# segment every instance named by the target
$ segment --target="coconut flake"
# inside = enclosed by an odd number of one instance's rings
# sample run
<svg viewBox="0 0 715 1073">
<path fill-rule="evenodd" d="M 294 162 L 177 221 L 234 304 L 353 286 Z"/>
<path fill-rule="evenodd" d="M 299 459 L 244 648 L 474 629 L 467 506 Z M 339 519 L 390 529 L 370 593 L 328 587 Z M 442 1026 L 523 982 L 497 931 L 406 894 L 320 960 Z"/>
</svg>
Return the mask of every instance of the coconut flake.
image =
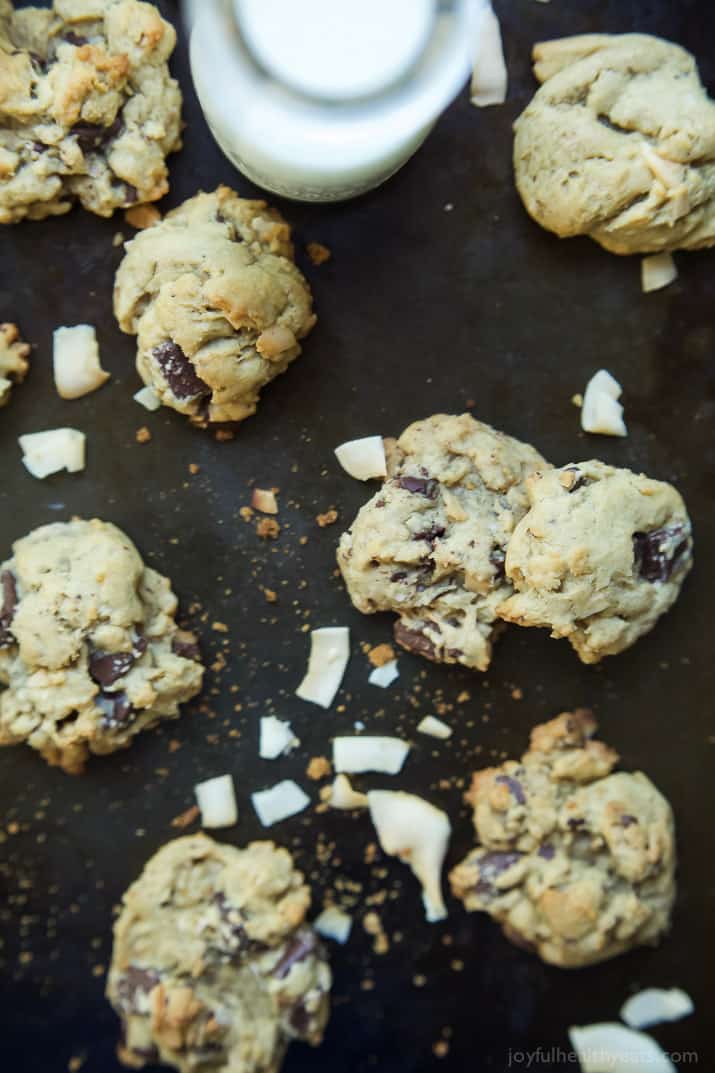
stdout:
<svg viewBox="0 0 715 1073">
<path fill-rule="evenodd" d="M 368 807 L 368 796 L 354 790 L 349 780 L 345 774 L 339 774 L 335 778 L 324 799 L 330 807 L 341 810 L 354 810 Z"/>
<path fill-rule="evenodd" d="M 678 274 L 676 265 L 671 254 L 666 251 L 655 255 L 643 257 L 641 263 L 641 283 L 643 292 L 648 293 L 665 288 L 676 279 Z"/>
<path fill-rule="evenodd" d="M 22 461 L 30 473 L 39 480 L 63 470 L 72 473 L 79 472 L 85 468 L 86 440 L 84 433 L 70 428 L 61 428 L 21 436 L 18 441 L 23 453 Z"/>
<path fill-rule="evenodd" d="M 411 746 L 400 738 L 377 736 L 359 736 L 355 737 L 336 737 L 333 741 L 333 764 L 336 772 L 354 773 L 375 772 L 390 774 L 396 774 L 401 770 Z"/>
<path fill-rule="evenodd" d="M 253 488 L 251 504 L 253 508 L 263 513 L 274 515 L 278 513 L 278 503 L 275 493 L 271 490 L 265 489 Z"/>
<path fill-rule="evenodd" d="M 441 873 L 451 831 L 450 823 L 446 814 L 422 798 L 405 792 L 371 791 L 367 795 L 372 820 L 383 850 L 407 863 L 422 886 L 425 911 L 428 922 L 436 922 L 447 917 L 441 886 Z"/>
<path fill-rule="evenodd" d="M 385 451 L 382 436 L 372 436 L 346 442 L 335 448 L 335 454 L 341 466 L 350 476 L 363 481 L 373 478 L 385 477 L 387 473 Z"/>
<path fill-rule="evenodd" d="M 349 658 L 349 627 L 329 627 L 311 631 L 311 648 L 307 673 L 296 691 L 298 697 L 326 708 L 330 707 L 341 684 Z"/>
<path fill-rule="evenodd" d="M 622 1006 L 620 1013 L 622 1020 L 632 1028 L 641 1029 L 665 1022 L 675 1021 L 694 1013 L 694 1004 L 690 996 L 683 990 L 676 988 L 667 989 L 649 988 L 632 995 Z"/>
<path fill-rule="evenodd" d="M 452 728 L 442 721 L 431 715 L 423 718 L 417 727 L 417 731 L 423 734 L 444 740 L 449 738 L 452 734 Z"/>
<path fill-rule="evenodd" d="M 602 369 L 595 374 L 588 383 L 585 390 L 581 410 L 581 427 L 586 432 L 620 436 L 627 436 L 627 430 L 623 417 L 623 407 L 618 401 L 622 393 L 622 387 L 607 370 Z"/>
<path fill-rule="evenodd" d="M 274 716 L 260 718 L 260 737 L 259 754 L 262 759 L 275 759 L 281 755 L 285 755 L 301 743 L 294 735 L 290 723 L 282 721 Z"/>
<path fill-rule="evenodd" d="M 352 917 L 337 907 L 331 906 L 322 911 L 313 923 L 313 927 L 321 936 L 332 939 L 341 944 L 345 944 L 349 938 L 352 927 Z"/>
<path fill-rule="evenodd" d="M 161 408 L 161 400 L 153 387 L 149 386 L 145 386 L 134 394 L 133 399 L 150 412 L 155 412 Z"/>
<path fill-rule="evenodd" d="M 233 780 L 231 774 L 224 774 L 196 784 L 194 788 L 198 806 L 201 812 L 201 823 L 204 828 L 219 828 L 232 826 L 237 822 L 238 813 Z"/>
<path fill-rule="evenodd" d="M 570 1042 L 580 1062 L 582 1073 L 676 1073 L 676 1068 L 654 1039 L 644 1034 L 613 1022 L 570 1027 L 568 1031 Z"/>
<path fill-rule="evenodd" d="M 53 332 L 53 356 L 54 378 L 57 391 L 63 399 L 76 399 L 97 390 L 109 379 L 109 374 L 101 368 L 98 345 L 94 326 L 83 324 L 70 327 L 60 327 Z"/>
<path fill-rule="evenodd" d="M 399 676 L 399 672 L 397 664 L 397 660 L 391 660 L 384 664 L 373 669 L 368 678 L 368 682 L 373 685 L 385 688 L 389 687 Z"/>
<path fill-rule="evenodd" d="M 470 96 L 471 101 L 477 108 L 504 103 L 507 93 L 508 75 L 505 61 L 499 20 L 493 10 L 490 0 L 482 0 L 477 31 L 477 46 L 473 67 Z"/>
<path fill-rule="evenodd" d="M 257 792 L 251 795 L 253 805 L 262 825 L 267 827 L 303 811 L 310 803 L 310 798 L 294 780 L 284 780 L 266 790 Z"/>
</svg>

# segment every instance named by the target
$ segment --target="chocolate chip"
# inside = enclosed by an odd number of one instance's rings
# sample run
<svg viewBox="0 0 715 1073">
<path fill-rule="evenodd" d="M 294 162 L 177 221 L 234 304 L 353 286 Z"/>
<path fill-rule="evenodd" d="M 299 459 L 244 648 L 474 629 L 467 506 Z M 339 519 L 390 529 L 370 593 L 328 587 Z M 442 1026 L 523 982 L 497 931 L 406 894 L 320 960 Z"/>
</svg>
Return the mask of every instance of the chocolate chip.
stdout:
<svg viewBox="0 0 715 1073">
<path fill-rule="evenodd" d="M 283 955 L 273 969 L 273 974 L 277 979 L 282 980 L 287 976 L 294 965 L 304 960 L 316 950 L 318 943 L 314 931 L 307 929 L 298 931 L 288 945 Z"/>
<path fill-rule="evenodd" d="M 137 995 L 148 995 L 160 982 L 160 975 L 154 969 L 144 969 L 131 964 L 120 977 L 117 988 L 117 995 L 119 1004 L 126 1013 L 140 1013 L 136 1000 Z"/>
<path fill-rule="evenodd" d="M 139 199 L 139 192 L 137 188 L 131 184 L 126 183 L 124 184 L 125 190 L 125 199 L 130 204 L 136 203 Z"/>
<path fill-rule="evenodd" d="M 478 859 L 479 879 L 475 889 L 477 893 L 489 894 L 494 893 L 494 881 L 502 873 L 506 871 L 521 860 L 522 854 L 518 852 L 498 851 L 493 851 L 485 854 Z"/>
<path fill-rule="evenodd" d="M 620 819 L 620 827 L 627 828 L 635 824 L 638 824 L 638 819 L 630 814 L 623 814 Z"/>
<path fill-rule="evenodd" d="M 435 499 L 439 485 L 437 480 L 426 478 L 422 478 L 410 476 L 402 476 L 397 478 L 397 483 L 399 487 L 413 494 L 418 494 L 430 499 Z"/>
<path fill-rule="evenodd" d="M 553 846 L 547 843 L 540 845 L 538 852 L 538 856 L 545 860 L 552 860 L 555 855 L 555 850 Z"/>
<path fill-rule="evenodd" d="M 211 389 L 197 374 L 194 367 L 180 347 L 175 342 L 168 340 L 153 348 L 152 354 L 160 368 L 174 395 L 179 399 L 197 398 L 211 395 Z"/>
<path fill-rule="evenodd" d="M 568 828 L 573 831 L 577 830 L 584 826 L 585 820 L 582 818 L 573 817 L 568 819 L 567 824 Z"/>
<path fill-rule="evenodd" d="M 408 576 L 406 571 L 395 571 L 390 577 L 390 582 L 399 582 L 405 580 Z"/>
<path fill-rule="evenodd" d="M 521 783 L 514 777 L 507 775 L 498 775 L 495 780 L 496 782 L 507 786 L 510 792 L 515 798 L 519 805 L 526 805 L 526 798 Z"/>
<path fill-rule="evenodd" d="M 95 703 L 103 713 L 102 724 L 105 729 L 117 729 L 125 726 L 131 722 L 134 711 L 126 693 L 122 691 L 115 693 L 109 693 L 101 691 L 95 699 Z"/>
<path fill-rule="evenodd" d="M 496 545 L 492 549 L 489 556 L 489 560 L 495 571 L 495 580 L 500 580 L 505 577 L 505 561 L 506 555 L 504 549 Z"/>
<path fill-rule="evenodd" d="M 181 638 L 177 636 L 172 640 L 172 650 L 174 654 L 183 658 L 196 662 L 201 662 L 201 654 L 198 642 L 194 639 L 190 640 Z"/>
<path fill-rule="evenodd" d="M 650 582 L 665 582 L 670 578 L 678 562 L 688 550 L 688 534 L 684 525 L 676 525 L 671 527 L 665 527 L 648 532 L 636 532 L 633 536 L 633 547 L 636 570 L 642 578 Z"/>
<path fill-rule="evenodd" d="M 84 122 L 77 123 L 71 129 L 70 133 L 74 135 L 83 153 L 95 152 L 120 133 L 123 128 L 122 116 L 118 114 L 110 126 L 103 126 L 99 124 Z"/>
<path fill-rule="evenodd" d="M 119 679 L 128 673 L 134 664 L 146 650 L 147 642 L 145 638 L 137 635 L 131 652 L 109 653 L 99 649 L 91 651 L 89 657 L 89 672 L 92 679 L 104 688 L 112 685 Z"/>
<path fill-rule="evenodd" d="M 402 621 L 397 621 L 394 626 L 394 635 L 396 642 L 409 651 L 433 660 L 436 660 L 436 650 L 432 640 L 419 630 L 409 628 L 403 625 Z"/>
<path fill-rule="evenodd" d="M 446 532 L 445 527 L 434 524 L 427 529 L 414 534 L 413 539 L 420 541 L 428 541 L 433 547 L 437 540 L 441 538 Z"/>
<path fill-rule="evenodd" d="M 15 576 L 9 571 L 5 570 L 0 576 L 0 592 L 2 596 L 2 604 L 0 608 L 0 648 L 12 646 L 15 642 L 15 638 L 10 630 L 10 626 L 13 620 L 17 602 L 17 593 Z"/>
<path fill-rule="evenodd" d="M 88 39 L 85 37 L 75 33 L 74 31 L 68 30 L 63 35 L 63 40 L 75 46 L 79 47 L 88 43 Z"/>
<path fill-rule="evenodd" d="M 378 508 L 384 508 L 386 504 L 386 500 L 383 498 L 379 498 L 375 503 L 375 507 Z"/>
<path fill-rule="evenodd" d="M 308 1035 L 310 1024 L 310 1015 L 304 1004 L 301 1000 L 292 1009 L 289 1016 L 289 1023 L 292 1029 L 296 1032 L 298 1036 L 303 1037 Z"/>
</svg>

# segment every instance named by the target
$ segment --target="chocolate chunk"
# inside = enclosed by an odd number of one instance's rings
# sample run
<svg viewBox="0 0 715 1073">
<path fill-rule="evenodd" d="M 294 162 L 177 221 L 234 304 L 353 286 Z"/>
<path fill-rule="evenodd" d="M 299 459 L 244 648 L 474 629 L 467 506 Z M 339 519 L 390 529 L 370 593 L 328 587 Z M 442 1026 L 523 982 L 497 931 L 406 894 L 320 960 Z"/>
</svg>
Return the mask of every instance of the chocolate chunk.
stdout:
<svg viewBox="0 0 715 1073">
<path fill-rule="evenodd" d="M 422 478 L 411 476 L 402 476 L 397 478 L 397 483 L 399 487 L 413 494 L 418 494 L 430 499 L 435 499 L 439 486 L 438 481 L 428 478 Z"/>
<path fill-rule="evenodd" d="M 642 578 L 650 582 L 665 582 L 670 578 L 678 562 L 688 550 L 688 534 L 684 525 L 676 525 L 647 532 L 636 532 L 633 536 L 633 547 L 636 570 Z"/>
<path fill-rule="evenodd" d="M 130 204 L 136 203 L 139 199 L 139 192 L 137 188 L 131 184 L 125 182 L 125 195 L 126 201 Z"/>
<path fill-rule="evenodd" d="M 435 542 L 443 536 L 446 532 L 445 527 L 434 524 L 428 528 L 418 533 L 415 533 L 413 539 L 420 541 L 424 540 L 430 543 L 430 545 L 434 546 Z"/>
<path fill-rule="evenodd" d="M 303 1002 L 299 1001 L 292 1009 L 289 1015 L 289 1024 L 299 1037 L 304 1037 L 308 1035 L 310 1024 L 310 1016 Z"/>
<path fill-rule="evenodd" d="M 377 508 L 384 508 L 386 505 L 386 500 L 383 498 L 381 498 L 376 501 L 375 506 Z"/>
<path fill-rule="evenodd" d="M 95 703 L 103 713 L 102 724 L 105 729 L 117 729 L 127 725 L 131 722 L 134 711 L 126 693 L 122 691 L 115 693 L 109 693 L 101 691 L 95 699 Z"/>
<path fill-rule="evenodd" d="M 122 116 L 118 114 L 110 126 L 103 126 L 99 124 L 84 122 L 77 123 L 71 128 L 71 132 L 76 138 L 80 148 L 84 154 L 91 152 L 95 152 L 120 133 L 123 128 Z"/>
<path fill-rule="evenodd" d="M 175 655 L 197 662 L 201 662 L 201 654 L 198 642 L 196 639 L 189 640 L 184 637 L 176 636 L 172 642 L 172 650 Z"/>
<path fill-rule="evenodd" d="M 147 642 L 145 638 L 137 635 L 131 652 L 108 653 L 99 649 L 91 651 L 89 657 L 89 672 L 92 679 L 104 688 L 110 686 L 127 673 L 146 650 Z"/>
<path fill-rule="evenodd" d="M 63 35 L 63 40 L 66 42 L 78 47 L 88 44 L 88 39 L 85 37 L 78 34 L 71 30 L 67 30 Z"/>
<path fill-rule="evenodd" d="M 570 817 L 567 822 L 567 825 L 570 830 L 575 831 L 579 829 L 584 826 L 585 820 L 582 818 Z"/>
<path fill-rule="evenodd" d="M 526 805 L 526 798 L 521 783 L 514 777 L 507 775 L 498 775 L 495 780 L 496 782 L 507 786 L 510 792 L 515 798 L 519 805 Z"/>
<path fill-rule="evenodd" d="M 148 995 L 160 982 L 160 975 L 154 969 L 145 969 L 130 965 L 122 975 L 119 980 L 117 988 L 117 995 L 119 1004 L 126 1013 L 139 1013 L 140 1010 L 136 1001 L 138 995 Z"/>
<path fill-rule="evenodd" d="M 485 854 L 478 859 L 479 877 L 476 887 L 476 893 L 491 894 L 495 892 L 494 883 L 495 879 L 502 873 L 506 871 L 521 860 L 522 854 L 518 852 L 500 851 L 492 851 Z"/>
<path fill-rule="evenodd" d="M 5 570 L 0 576 L 0 592 L 2 596 L 2 603 L 0 607 L 0 648 L 12 646 L 15 642 L 15 638 L 10 630 L 10 626 L 13 620 L 17 602 L 17 592 L 15 576 L 9 571 Z"/>
<path fill-rule="evenodd" d="M 307 929 L 298 931 L 287 947 L 283 955 L 273 969 L 273 974 L 277 979 L 282 980 L 287 976 L 294 965 L 304 960 L 315 951 L 318 945 L 316 934 L 312 930 Z"/>
<path fill-rule="evenodd" d="M 628 814 L 623 814 L 620 819 L 620 827 L 627 828 L 635 824 L 638 824 L 638 819 L 632 815 Z"/>
<path fill-rule="evenodd" d="M 495 571 L 495 580 L 502 580 L 505 576 L 505 561 L 506 555 L 504 549 L 499 546 L 495 545 L 492 549 L 489 556 L 489 560 Z"/>
<path fill-rule="evenodd" d="M 540 845 L 538 852 L 538 856 L 545 860 L 552 860 L 555 855 L 555 850 L 553 846 L 547 843 Z"/>
<path fill-rule="evenodd" d="M 211 389 L 197 374 L 193 366 L 183 351 L 175 342 L 168 340 L 153 348 L 152 354 L 176 398 L 183 399 L 211 396 Z"/>
<path fill-rule="evenodd" d="M 390 577 L 390 582 L 399 582 L 405 580 L 408 576 L 406 571 L 395 571 Z"/>
<path fill-rule="evenodd" d="M 436 650 L 434 645 L 430 638 L 420 631 L 406 627 L 401 621 L 397 621 L 394 626 L 394 635 L 396 642 L 409 651 L 432 660 L 436 660 Z"/>
</svg>

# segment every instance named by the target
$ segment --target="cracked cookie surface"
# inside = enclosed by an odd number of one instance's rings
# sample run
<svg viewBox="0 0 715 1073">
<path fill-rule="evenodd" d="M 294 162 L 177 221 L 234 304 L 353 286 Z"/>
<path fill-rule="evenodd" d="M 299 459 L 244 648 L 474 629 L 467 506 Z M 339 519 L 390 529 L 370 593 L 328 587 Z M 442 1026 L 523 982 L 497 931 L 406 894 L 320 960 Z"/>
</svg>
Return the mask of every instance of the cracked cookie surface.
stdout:
<svg viewBox="0 0 715 1073">
<path fill-rule="evenodd" d="M 0 565 L 0 746 L 26 742 L 48 761 L 70 773 L 80 773 L 90 753 L 107 754 L 127 746 L 138 733 L 179 714 L 179 705 L 200 691 L 203 671 L 194 635 L 178 629 L 174 619 L 178 604 L 167 579 L 144 565 L 131 540 L 113 525 L 96 520 L 77 520 L 43 526 L 15 543 L 12 558 Z"/>
<path fill-rule="evenodd" d="M 518 441 L 465 414 L 460 416 L 437 415 L 409 426 L 388 452 L 388 476 L 379 492 L 361 509 L 350 530 L 341 537 L 337 559 L 353 603 L 361 612 L 392 611 L 399 615 L 394 638 L 404 647 L 430 659 L 485 670 L 490 662 L 494 631 L 498 626 L 496 608 L 512 592 L 504 573 L 506 550 L 512 531 L 529 506 L 524 481 L 530 473 L 549 466 L 533 447 Z"/>
<path fill-rule="evenodd" d="M 21 383 L 25 378 L 29 368 L 30 345 L 23 342 L 20 338 L 17 326 L 10 323 L 0 323 L 0 408 L 9 402 L 13 385 Z"/>
<path fill-rule="evenodd" d="M 159 850 L 124 896 L 122 909 L 114 930 L 114 947 L 106 994 L 122 1021 L 123 1039 L 119 1049 L 120 1059 L 135 1067 L 162 1061 L 187 1073 L 198 1069 L 229 1070 L 233 1073 L 277 1073 L 288 1045 L 294 1038 L 318 1045 L 328 1018 L 331 975 L 324 947 L 305 919 L 311 896 L 289 853 L 270 842 L 255 842 L 242 849 L 220 844 L 201 834 L 173 841 Z"/>
<path fill-rule="evenodd" d="M 589 235 L 607 249 L 617 254 L 650 253 L 667 250 L 703 248 L 715 244 L 715 103 L 707 97 L 692 56 L 680 46 L 642 34 L 594 35 L 571 37 L 537 44 L 533 51 L 535 76 L 543 84 L 515 124 L 514 161 L 516 184 L 528 213 L 540 224 L 560 236 Z"/>
<path fill-rule="evenodd" d="M 56 0 L 51 8 L 14 8 L 10 0 L 0 0 L 0 223 L 10 224 L 26 218 L 37 220 L 67 212 L 76 201 L 99 216 L 109 216 L 117 209 L 160 198 L 168 191 L 167 155 L 181 147 L 181 95 L 178 84 L 170 75 L 167 63 L 176 43 L 176 32 L 153 5 L 135 0 Z"/>
<path fill-rule="evenodd" d="M 667 929 L 675 896 L 675 855 L 674 826 L 670 804 L 643 773 L 612 773 L 619 757 L 611 748 L 593 739 L 597 725 L 586 710 L 563 714 L 532 731 L 530 748 L 521 759 L 475 773 L 468 795 L 479 845 L 450 874 L 451 889 L 470 911 L 485 911 L 501 924 L 506 937 L 552 964 L 567 968 L 587 965 L 618 955 L 637 945 L 655 943 Z"/>
<path fill-rule="evenodd" d="M 244 200 L 227 187 L 219 187 L 214 193 L 201 193 L 170 213 L 160 223 L 134 237 L 117 272 L 114 296 L 115 314 L 123 331 L 138 335 L 137 369 L 145 384 L 153 387 L 165 405 L 189 416 L 194 424 L 243 420 L 255 412 L 262 387 L 284 371 L 301 352 L 300 341 L 315 325 L 310 288 L 294 263 L 289 224 L 263 201 Z"/>
<path fill-rule="evenodd" d="M 596 461 L 588 461 L 533 475 L 525 482 L 531 507 L 513 532 L 506 556 L 506 574 L 517 590 L 496 609 L 499 616 L 518 625 L 549 627 L 553 638 L 567 637 L 583 662 L 593 663 L 622 651 L 651 629 L 675 601 L 692 563 L 692 532 L 684 502 L 674 486 Z"/>
</svg>

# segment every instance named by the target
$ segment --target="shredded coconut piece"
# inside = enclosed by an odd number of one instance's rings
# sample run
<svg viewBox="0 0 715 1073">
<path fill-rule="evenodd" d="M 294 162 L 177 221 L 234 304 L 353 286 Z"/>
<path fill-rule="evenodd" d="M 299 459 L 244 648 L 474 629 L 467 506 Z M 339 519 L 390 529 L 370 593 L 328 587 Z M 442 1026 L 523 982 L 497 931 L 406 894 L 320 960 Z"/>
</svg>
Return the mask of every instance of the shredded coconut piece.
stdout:
<svg viewBox="0 0 715 1073">
<path fill-rule="evenodd" d="M 161 400 L 153 387 L 149 386 L 145 386 L 134 394 L 133 399 L 150 412 L 154 412 L 160 409 L 161 405 Z"/>
<path fill-rule="evenodd" d="M 310 799 L 300 786 L 292 780 L 284 780 L 266 790 L 257 792 L 251 795 L 253 805 L 262 825 L 267 827 L 299 813 L 305 809 L 310 803 Z"/>
<path fill-rule="evenodd" d="M 676 988 L 669 989 L 647 988 L 633 995 L 625 1002 L 620 1011 L 622 1020 L 632 1028 L 641 1029 L 665 1022 L 675 1021 L 694 1013 L 694 1004 L 690 996 L 683 990 Z"/>
<path fill-rule="evenodd" d="M 282 755 L 286 755 L 301 743 L 293 733 L 291 724 L 280 720 L 274 716 L 260 718 L 260 737 L 259 754 L 262 759 L 275 759 Z"/>
<path fill-rule="evenodd" d="M 401 770 L 410 748 L 409 744 L 398 738 L 375 736 L 359 736 L 355 737 L 336 737 L 333 742 L 333 762 L 336 772 L 352 773 L 377 772 L 388 774 L 396 774 Z"/>
<path fill-rule="evenodd" d="M 21 436 L 18 441 L 23 453 L 22 461 L 34 478 L 43 479 L 64 469 L 71 473 L 81 472 L 85 467 L 86 451 L 86 439 L 85 434 L 75 429 L 61 428 Z"/>
<path fill-rule="evenodd" d="M 492 8 L 491 0 L 481 0 L 481 9 L 478 27 L 477 48 L 473 66 L 470 99 L 475 106 L 482 107 L 503 103 L 507 97 L 508 75 L 504 55 L 500 24 L 498 19 Z"/>
<path fill-rule="evenodd" d="M 581 427 L 585 432 L 619 436 L 627 436 L 627 430 L 623 417 L 623 407 L 618 401 L 622 393 L 622 387 L 608 371 L 602 369 L 595 374 L 588 383 L 585 389 L 581 411 Z"/>
<path fill-rule="evenodd" d="M 666 251 L 655 255 L 643 257 L 641 263 L 641 276 L 642 292 L 649 293 L 665 288 L 676 279 L 678 275 L 677 268 L 671 254 Z"/>
<path fill-rule="evenodd" d="M 368 799 L 367 795 L 354 790 L 349 780 L 345 774 L 340 774 L 335 777 L 333 784 L 327 788 L 327 792 L 324 798 L 331 807 L 340 810 L 353 810 L 368 807 Z"/>
<path fill-rule="evenodd" d="M 386 476 L 387 471 L 384 444 L 381 436 L 372 436 L 346 442 L 335 448 L 335 454 L 341 467 L 351 476 L 362 481 Z"/>
<path fill-rule="evenodd" d="M 676 1068 L 654 1039 L 642 1033 L 614 1022 L 572 1027 L 568 1030 L 570 1042 L 579 1059 L 582 1073 L 676 1073 Z"/>
<path fill-rule="evenodd" d="M 418 732 L 430 736 L 441 739 L 448 739 L 452 734 L 452 728 L 442 721 L 431 715 L 423 718 L 417 727 Z"/>
<path fill-rule="evenodd" d="M 77 399 L 98 389 L 109 379 L 109 375 L 101 366 L 95 328 L 90 325 L 83 324 L 70 327 L 60 327 L 53 332 L 53 363 L 55 386 L 61 398 L 69 400 Z"/>
<path fill-rule="evenodd" d="M 374 668 L 371 672 L 368 678 L 368 682 L 373 685 L 385 688 L 389 687 L 399 676 L 399 672 L 397 664 L 397 660 L 393 660 Z"/>
<path fill-rule="evenodd" d="M 296 691 L 298 697 L 326 708 L 330 707 L 340 687 L 349 659 L 350 652 L 349 631 L 348 627 L 330 627 L 311 631 L 311 648 L 307 673 Z"/>
<path fill-rule="evenodd" d="M 221 828 L 236 825 L 238 814 L 233 779 L 229 773 L 196 784 L 194 788 L 198 806 L 200 810 L 202 826 L 206 828 Z"/>
<path fill-rule="evenodd" d="M 341 944 L 345 944 L 350 936 L 353 921 L 351 916 L 335 906 L 330 906 L 322 911 L 313 923 L 314 928 L 321 936 L 332 939 Z"/>
</svg>

